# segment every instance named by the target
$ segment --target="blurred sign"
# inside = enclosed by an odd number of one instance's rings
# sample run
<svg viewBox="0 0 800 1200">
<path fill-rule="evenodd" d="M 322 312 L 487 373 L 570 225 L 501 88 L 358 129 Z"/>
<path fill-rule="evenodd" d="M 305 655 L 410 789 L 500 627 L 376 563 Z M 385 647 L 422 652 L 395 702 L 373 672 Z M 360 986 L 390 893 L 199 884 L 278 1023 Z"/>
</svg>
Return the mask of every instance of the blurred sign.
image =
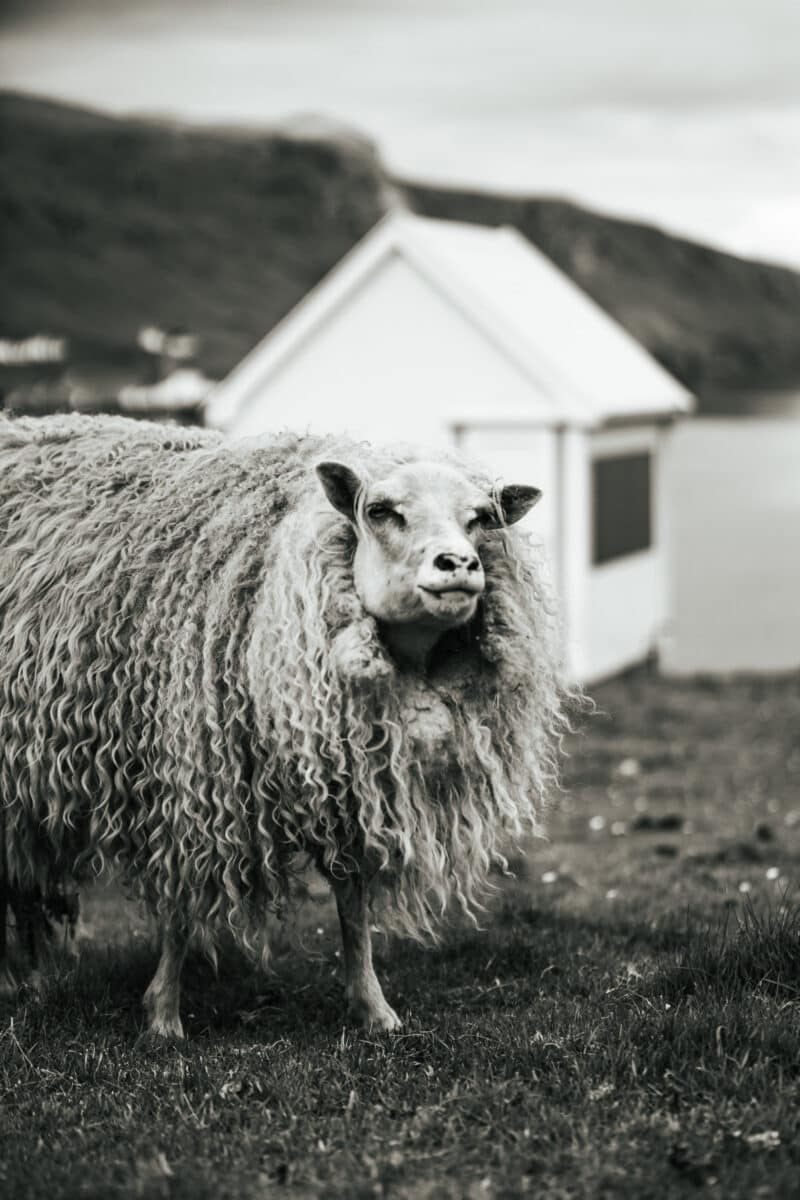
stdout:
<svg viewBox="0 0 800 1200">
<path fill-rule="evenodd" d="M 123 387 L 119 393 L 120 407 L 125 411 L 167 411 L 174 412 L 200 407 L 216 381 L 208 378 L 201 372 L 193 368 L 177 368 L 165 379 L 153 385 L 134 385 Z"/>
<path fill-rule="evenodd" d="M 184 360 L 194 358 L 197 352 L 199 341 L 197 336 L 181 330 L 163 330 L 153 325 L 141 328 L 137 336 L 138 345 L 149 354 L 160 355 L 177 360 Z"/>
<path fill-rule="evenodd" d="M 66 356 L 66 339 L 51 337 L 44 335 L 37 335 L 21 340 L 0 339 L 0 365 L 25 365 L 29 364 L 63 362 Z"/>
</svg>

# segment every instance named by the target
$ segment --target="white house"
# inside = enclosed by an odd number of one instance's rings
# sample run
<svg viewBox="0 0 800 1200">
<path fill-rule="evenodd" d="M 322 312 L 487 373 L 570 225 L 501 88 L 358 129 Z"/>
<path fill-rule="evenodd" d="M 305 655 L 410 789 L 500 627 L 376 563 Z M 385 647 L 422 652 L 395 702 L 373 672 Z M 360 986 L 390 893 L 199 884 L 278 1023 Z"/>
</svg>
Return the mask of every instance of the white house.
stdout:
<svg viewBox="0 0 800 1200">
<path fill-rule="evenodd" d="M 534 534 L 544 543 L 562 600 L 568 657 L 575 677 L 587 682 L 616 672 L 646 657 L 657 646 L 667 613 L 668 588 L 662 491 L 662 456 L 674 417 L 691 409 L 691 396 L 627 333 L 516 230 L 488 228 L 394 213 L 373 229 L 233 371 L 210 396 L 206 421 L 238 437 L 290 427 L 317 432 L 343 429 L 362 438 L 456 446 L 487 463 L 508 482 L 530 482 L 544 489 L 544 498 L 527 519 Z"/>
</svg>

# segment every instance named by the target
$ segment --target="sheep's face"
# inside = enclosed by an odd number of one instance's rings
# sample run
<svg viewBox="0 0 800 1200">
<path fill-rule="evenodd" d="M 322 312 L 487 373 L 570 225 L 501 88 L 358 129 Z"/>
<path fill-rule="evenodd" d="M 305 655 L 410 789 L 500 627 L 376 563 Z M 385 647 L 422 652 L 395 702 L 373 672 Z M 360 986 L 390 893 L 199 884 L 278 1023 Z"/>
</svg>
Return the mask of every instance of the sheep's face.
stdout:
<svg viewBox="0 0 800 1200">
<path fill-rule="evenodd" d="M 421 462 L 400 466 L 382 479 L 365 481 L 343 463 L 323 462 L 316 469 L 330 503 L 353 523 L 358 539 L 354 565 L 355 586 L 363 606 L 385 628 L 390 646 L 401 641 L 430 648 L 444 631 L 470 622 L 486 585 L 480 551 L 487 530 L 517 521 L 536 503 L 541 493 L 534 487 L 508 486 L 489 496 L 455 468 L 444 464 Z"/>
</svg>

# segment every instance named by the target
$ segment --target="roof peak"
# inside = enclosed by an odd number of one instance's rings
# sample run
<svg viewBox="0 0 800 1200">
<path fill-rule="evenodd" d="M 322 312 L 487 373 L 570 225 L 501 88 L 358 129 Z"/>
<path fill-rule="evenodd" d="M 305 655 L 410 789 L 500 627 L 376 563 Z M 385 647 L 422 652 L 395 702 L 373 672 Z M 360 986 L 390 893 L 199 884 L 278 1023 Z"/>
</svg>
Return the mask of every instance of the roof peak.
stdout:
<svg viewBox="0 0 800 1200">
<path fill-rule="evenodd" d="M 691 406 L 690 394 L 618 323 L 518 229 L 510 225 L 491 226 L 426 216 L 394 207 L 369 232 L 217 388 L 209 406 L 209 420 L 229 428 L 235 421 L 240 407 L 286 358 L 304 345 L 320 323 L 347 300 L 393 252 L 403 255 L 411 267 L 490 340 L 530 381 L 535 389 L 551 398 L 553 422 L 595 426 L 609 420 L 686 412 Z"/>
</svg>

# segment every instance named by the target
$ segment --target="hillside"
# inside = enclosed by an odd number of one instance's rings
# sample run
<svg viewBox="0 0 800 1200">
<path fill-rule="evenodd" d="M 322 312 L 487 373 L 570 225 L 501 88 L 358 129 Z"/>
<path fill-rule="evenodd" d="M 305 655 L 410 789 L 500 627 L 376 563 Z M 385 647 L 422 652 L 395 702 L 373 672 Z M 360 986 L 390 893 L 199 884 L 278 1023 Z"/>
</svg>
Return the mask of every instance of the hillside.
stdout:
<svg viewBox="0 0 800 1200">
<path fill-rule="evenodd" d="M 202 335 L 202 366 L 213 375 L 223 374 L 381 217 L 384 182 L 376 158 L 362 145 L 351 146 L 306 138 L 197 130 L 133 120 L 119 120 L 20 96 L 0 97 L 0 220 L 3 230 L 0 336 L 24 337 L 41 329 L 74 339 L 81 354 L 122 352 L 144 323 L 186 327 Z"/>
<path fill-rule="evenodd" d="M 23 338 L 39 331 L 70 338 L 74 360 L 127 361 L 138 329 L 145 324 L 186 327 L 202 336 L 201 365 L 210 375 L 223 375 L 380 217 L 391 197 L 429 215 L 495 224 L 514 223 L 690 387 L 705 393 L 800 386 L 800 275 L 777 267 L 741 260 L 636 223 L 608 218 L 558 199 L 523 199 L 438 188 L 388 178 L 369 142 L 356 136 L 319 130 L 266 131 L 204 129 L 140 120 L 122 120 L 20 95 L 0 94 L 0 217 L 4 268 L 0 285 L 0 337 Z"/>
</svg>

